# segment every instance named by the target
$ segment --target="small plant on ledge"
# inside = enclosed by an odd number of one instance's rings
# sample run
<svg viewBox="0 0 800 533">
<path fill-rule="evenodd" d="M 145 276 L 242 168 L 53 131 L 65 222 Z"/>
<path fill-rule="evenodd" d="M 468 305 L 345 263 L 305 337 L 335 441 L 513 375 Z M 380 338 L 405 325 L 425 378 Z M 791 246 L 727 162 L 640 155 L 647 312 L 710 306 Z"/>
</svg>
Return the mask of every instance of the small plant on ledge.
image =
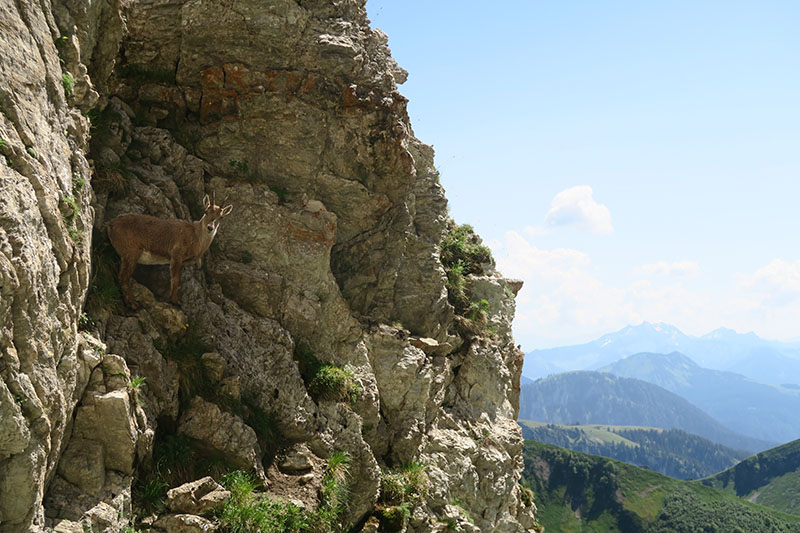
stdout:
<svg viewBox="0 0 800 533">
<path fill-rule="evenodd" d="M 480 237 L 476 235 L 473 228 L 468 225 L 458 225 L 452 224 L 440 245 L 441 255 L 441 261 L 446 271 L 447 279 L 448 300 L 455 309 L 457 314 L 469 316 L 471 310 L 470 291 L 468 279 L 469 275 L 482 273 L 486 264 L 493 265 L 494 260 L 488 247 L 482 244 Z"/>
<path fill-rule="evenodd" d="M 318 359 L 308 346 L 303 343 L 298 343 L 295 350 L 295 355 L 301 375 L 307 387 L 310 396 L 316 401 L 342 401 L 354 404 L 361 396 L 361 388 L 354 375 L 351 371 L 336 365 L 328 363 L 324 363 Z"/>
<path fill-rule="evenodd" d="M 429 480 L 423 464 L 413 461 L 396 470 L 389 469 L 381 471 L 381 478 L 379 504 L 375 513 L 381 523 L 382 530 L 391 531 L 397 531 L 401 530 L 411 514 L 414 507 L 423 502 L 428 493 Z"/>
</svg>

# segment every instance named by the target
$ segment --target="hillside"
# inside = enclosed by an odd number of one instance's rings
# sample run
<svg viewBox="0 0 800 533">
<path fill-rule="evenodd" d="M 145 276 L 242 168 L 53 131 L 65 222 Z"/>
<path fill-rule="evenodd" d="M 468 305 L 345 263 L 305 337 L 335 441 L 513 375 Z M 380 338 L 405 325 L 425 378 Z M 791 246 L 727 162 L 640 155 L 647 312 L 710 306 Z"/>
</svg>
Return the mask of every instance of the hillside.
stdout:
<svg viewBox="0 0 800 533">
<path fill-rule="evenodd" d="M 524 439 L 542 442 L 589 454 L 598 455 L 642 467 L 679 479 L 696 479 L 717 473 L 733 465 L 750 454 L 746 452 L 731 449 L 699 436 L 689 434 L 681 430 L 600 425 L 570 426 L 519 420 Z"/>
<path fill-rule="evenodd" d="M 547 532 L 646 533 L 695 533 L 699 531 L 734 533 L 756 532 L 789 533 L 800 532 L 800 518 L 742 500 L 729 493 L 711 488 L 696 482 L 681 481 L 647 470 L 609 459 L 585 454 L 533 441 L 526 441 L 524 447 L 524 461 L 523 484 L 532 490 L 539 506 L 539 520 Z"/>
<path fill-rule="evenodd" d="M 667 354 L 641 353 L 628 356 L 598 370 L 619 376 L 647 381 L 677 394 L 703 410 L 723 424 L 749 436 L 779 442 L 785 442 L 800 438 L 800 389 L 760 383 L 736 373 L 702 368 L 686 355 L 676 352 Z"/>
<path fill-rule="evenodd" d="M 732 448 L 754 452 L 772 447 L 771 443 L 739 434 L 724 426 L 707 414 L 681 397 L 660 387 L 640 380 L 619 377 L 603 373 L 582 371 L 564 373 L 542 379 L 521 388 L 519 419 L 564 424 L 601 424 L 654 427 L 666 429 L 680 429 Z"/>
<path fill-rule="evenodd" d="M 753 333 L 740 334 L 728 329 L 721 328 L 700 337 L 686 335 L 677 328 L 668 324 L 644 322 L 636 326 L 629 326 L 584 344 L 534 350 L 526 354 L 523 374 L 532 378 L 544 377 L 551 374 L 575 370 L 595 370 L 632 354 L 644 352 L 662 353 L 681 352 L 707 368 L 737 372 L 760 382 L 776 384 L 797 384 L 800 374 L 800 349 L 796 344 L 784 343 L 762 339 Z"/>
<path fill-rule="evenodd" d="M 759 453 L 724 471 L 701 481 L 703 484 L 735 494 L 740 497 L 784 512 L 800 516 L 800 439 L 781 446 Z"/>
</svg>

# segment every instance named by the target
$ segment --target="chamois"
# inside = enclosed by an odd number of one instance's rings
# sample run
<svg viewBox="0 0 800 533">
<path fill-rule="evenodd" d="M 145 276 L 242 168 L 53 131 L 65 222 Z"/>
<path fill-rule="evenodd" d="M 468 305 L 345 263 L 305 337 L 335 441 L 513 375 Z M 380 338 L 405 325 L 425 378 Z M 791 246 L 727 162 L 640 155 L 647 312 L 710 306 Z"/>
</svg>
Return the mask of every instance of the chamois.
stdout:
<svg viewBox="0 0 800 533">
<path fill-rule="evenodd" d="M 108 222 L 107 230 L 110 241 L 121 258 L 119 279 L 126 304 L 132 309 L 139 307 L 130 293 L 130 281 L 137 263 L 149 265 L 170 265 L 170 299 L 173 304 L 178 304 L 178 292 L 183 264 L 200 263 L 202 255 L 206 252 L 218 230 L 221 219 L 232 211 L 232 205 L 217 207 L 207 194 L 204 198 L 204 216 L 198 221 L 192 222 L 175 219 L 162 219 L 142 214 L 123 214 Z"/>
</svg>

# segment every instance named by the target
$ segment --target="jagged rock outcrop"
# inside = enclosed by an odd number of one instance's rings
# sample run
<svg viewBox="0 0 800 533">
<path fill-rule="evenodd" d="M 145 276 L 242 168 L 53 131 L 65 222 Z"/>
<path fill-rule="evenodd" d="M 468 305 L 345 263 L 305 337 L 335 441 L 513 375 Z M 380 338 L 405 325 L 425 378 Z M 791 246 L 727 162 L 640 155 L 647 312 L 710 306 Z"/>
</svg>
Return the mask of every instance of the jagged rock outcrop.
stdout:
<svg viewBox="0 0 800 533">
<path fill-rule="evenodd" d="M 217 474 L 224 468 L 254 469 L 271 495 L 310 511 L 319 507 L 328 458 L 345 451 L 349 468 L 346 522 L 373 528 L 383 473 L 408 464 L 422 464 L 430 487 L 401 526 L 408 531 L 432 531 L 448 525 L 474 531 L 513 532 L 534 527 L 533 509 L 520 498 L 521 438 L 516 422 L 522 357 L 509 331 L 519 282 L 504 279 L 489 266 L 470 278 L 474 298 L 487 300 L 483 327 L 469 330 L 450 304 L 439 247 L 448 225 L 446 200 L 433 165 L 433 150 L 414 138 L 398 85 L 407 75 L 391 58 L 384 33 L 369 27 L 363 0 L 124 1 L 35 3 L 21 0 L 0 10 L 4 25 L 0 88 L 3 186 L 0 192 L 0 415 L 0 530 L 114 530 L 131 517 L 144 479 L 171 482 L 202 469 Z M 138 267 L 133 289 L 141 308 L 134 312 L 122 306 L 115 283 L 117 263 L 101 229 L 106 221 L 127 211 L 197 220 L 205 193 L 234 206 L 201 265 L 184 268 L 180 308 L 164 303 L 170 277 L 165 267 Z M 162 530 L 210 530 L 214 524 L 181 507 L 148 523 Z M 312 373 L 326 367 L 343 381 L 342 390 L 325 391 Z M 184 454 L 192 464 L 171 467 Z"/>
</svg>

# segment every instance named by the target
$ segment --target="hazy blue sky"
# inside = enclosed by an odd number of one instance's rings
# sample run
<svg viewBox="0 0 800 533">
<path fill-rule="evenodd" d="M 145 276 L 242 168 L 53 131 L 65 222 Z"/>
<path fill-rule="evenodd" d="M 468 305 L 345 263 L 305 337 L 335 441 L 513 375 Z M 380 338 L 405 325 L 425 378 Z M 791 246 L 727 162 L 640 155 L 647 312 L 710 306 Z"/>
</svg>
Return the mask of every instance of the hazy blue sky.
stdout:
<svg viewBox="0 0 800 533">
<path fill-rule="evenodd" d="M 772 338 L 800 338 L 800 31 L 800 1 L 529 1 L 369 0 L 367 6 L 373 26 L 387 32 L 394 58 L 411 73 L 401 90 L 410 100 L 409 111 L 416 136 L 436 149 L 436 160 L 455 221 L 472 224 L 492 248 L 503 273 L 526 281 L 518 298 L 515 336 L 525 349 L 585 341 L 641 320 L 669 322 L 694 335 L 723 326 Z"/>
</svg>

